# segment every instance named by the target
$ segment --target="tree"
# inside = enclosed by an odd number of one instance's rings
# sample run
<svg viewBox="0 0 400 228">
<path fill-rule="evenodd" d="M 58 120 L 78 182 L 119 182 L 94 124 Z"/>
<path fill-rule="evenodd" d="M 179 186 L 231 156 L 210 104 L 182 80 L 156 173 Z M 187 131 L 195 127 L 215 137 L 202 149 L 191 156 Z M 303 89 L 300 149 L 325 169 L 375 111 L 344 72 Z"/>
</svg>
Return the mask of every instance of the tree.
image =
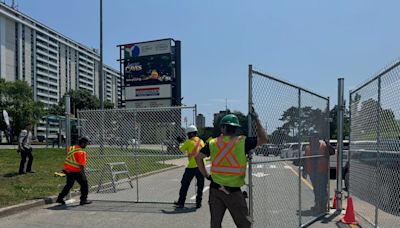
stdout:
<svg viewBox="0 0 400 228">
<path fill-rule="evenodd" d="M 240 131 L 238 131 L 238 134 L 247 135 L 248 135 L 248 122 L 247 115 L 245 115 L 241 112 L 239 111 L 235 111 L 231 112 L 230 110 L 227 110 L 227 114 L 234 114 L 238 117 L 240 125 L 241 125 Z M 221 115 L 217 117 L 219 118 L 214 119 L 213 126 L 213 137 L 216 137 L 220 135 L 221 133 L 220 128 L 220 124 L 219 124 L 224 115 Z"/>
<path fill-rule="evenodd" d="M 27 82 L 18 80 L 14 82 L 8 82 L 3 79 L 0 79 L 0 110 L 6 110 L 9 114 L 12 130 L 13 128 L 14 135 L 18 135 L 28 122 L 37 123 L 44 114 L 45 116 L 44 104 L 40 102 L 35 102 L 33 99 L 33 94 L 31 86 Z M 1 130 L 5 131 L 7 127 L 5 125 L 4 121 L 0 121 L 1 122 L 0 126 Z"/>
<path fill-rule="evenodd" d="M 330 135 L 331 139 L 337 139 L 338 131 L 337 120 L 338 122 L 337 110 L 338 106 L 336 104 L 330 111 Z M 350 129 L 350 123 L 349 110 L 346 108 L 344 112 L 343 134 L 344 139 L 349 137 Z"/>
<path fill-rule="evenodd" d="M 64 99 L 65 95 L 69 95 L 70 97 L 71 113 L 77 116 L 77 114 L 78 110 L 97 109 L 101 108 L 100 107 L 100 103 L 99 99 L 88 91 L 86 90 L 81 89 L 77 90 L 71 90 L 65 94 L 61 100 L 59 101 L 58 105 L 52 105 L 48 110 L 50 114 L 57 115 L 64 115 L 64 108 L 65 110 Z M 110 109 L 114 108 L 114 104 L 113 103 L 109 101 L 105 101 L 104 104 L 104 108 L 106 109 Z"/>
</svg>

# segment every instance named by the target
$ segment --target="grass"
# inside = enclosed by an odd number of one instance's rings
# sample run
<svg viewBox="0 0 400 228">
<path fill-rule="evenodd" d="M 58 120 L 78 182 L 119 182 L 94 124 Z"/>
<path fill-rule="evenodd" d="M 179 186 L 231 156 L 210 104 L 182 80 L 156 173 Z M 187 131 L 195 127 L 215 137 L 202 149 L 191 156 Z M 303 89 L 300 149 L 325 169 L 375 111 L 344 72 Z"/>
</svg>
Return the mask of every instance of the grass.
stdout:
<svg viewBox="0 0 400 228">
<path fill-rule="evenodd" d="M 36 172 L 22 175 L 17 175 L 20 160 L 20 156 L 14 149 L 0 149 L 0 208 L 20 203 L 28 200 L 39 199 L 50 196 L 57 195 L 65 184 L 65 177 L 55 177 L 53 172 L 60 172 L 63 168 L 63 162 L 65 158 L 65 149 L 43 148 L 33 150 L 34 159 L 32 169 Z M 98 156 L 101 149 L 95 148 L 88 151 L 88 167 L 93 171 L 88 174 L 89 185 L 97 185 L 99 178 L 103 175 L 102 171 L 106 163 L 117 162 L 125 162 L 131 175 L 141 174 L 173 166 L 169 164 L 163 164 L 162 160 L 178 158 L 179 156 L 171 156 L 167 157 L 159 156 L 161 151 L 141 149 L 139 157 L 134 157 L 131 150 L 105 148 L 103 156 Z M 111 156 L 111 151 L 117 152 Z M 107 181 L 108 176 L 103 180 Z M 147 155 L 157 155 L 155 156 L 145 156 Z M 79 187 L 76 183 L 74 187 Z"/>
</svg>

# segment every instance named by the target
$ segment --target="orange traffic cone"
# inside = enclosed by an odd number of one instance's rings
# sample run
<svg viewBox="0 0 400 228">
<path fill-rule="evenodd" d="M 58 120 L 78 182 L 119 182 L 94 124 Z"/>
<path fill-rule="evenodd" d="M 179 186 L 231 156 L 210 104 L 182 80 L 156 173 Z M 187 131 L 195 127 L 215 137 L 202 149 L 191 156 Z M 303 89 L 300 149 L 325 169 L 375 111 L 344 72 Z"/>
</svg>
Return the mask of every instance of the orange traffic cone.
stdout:
<svg viewBox="0 0 400 228">
<path fill-rule="evenodd" d="M 335 192 L 333 199 L 333 204 L 331 208 L 334 209 L 338 208 L 337 207 L 336 194 Z"/>
<path fill-rule="evenodd" d="M 341 219 L 342 223 L 347 224 L 358 224 L 358 223 L 355 218 L 355 214 L 353 204 L 352 197 L 349 196 L 348 199 L 347 203 L 347 207 L 346 211 L 345 216 Z"/>
</svg>

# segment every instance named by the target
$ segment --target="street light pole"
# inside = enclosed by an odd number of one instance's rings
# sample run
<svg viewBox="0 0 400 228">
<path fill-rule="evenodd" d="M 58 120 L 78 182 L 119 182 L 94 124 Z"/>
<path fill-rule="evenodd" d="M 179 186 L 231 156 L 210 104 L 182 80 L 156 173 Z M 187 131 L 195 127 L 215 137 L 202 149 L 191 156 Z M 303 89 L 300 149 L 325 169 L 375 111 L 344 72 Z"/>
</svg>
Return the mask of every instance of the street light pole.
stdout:
<svg viewBox="0 0 400 228">
<path fill-rule="evenodd" d="M 99 75 L 100 90 L 99 94 L 100 104 L 100 109 L 103 110 L 104 108 L 104 91 L 103 64 L 103 0 L 100 0 L 100 56 Z"/>
</svg>

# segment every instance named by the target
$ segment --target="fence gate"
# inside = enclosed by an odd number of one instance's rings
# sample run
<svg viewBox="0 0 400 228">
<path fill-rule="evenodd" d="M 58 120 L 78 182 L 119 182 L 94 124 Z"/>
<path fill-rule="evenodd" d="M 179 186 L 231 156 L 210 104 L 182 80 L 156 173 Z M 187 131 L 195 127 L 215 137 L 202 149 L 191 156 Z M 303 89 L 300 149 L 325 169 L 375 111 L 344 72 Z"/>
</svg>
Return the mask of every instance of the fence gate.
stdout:
<svg viewBox="0 0 400 228">
<path fill-rule="evenodd" d="M 187 157 L 179 151 L 177 137 L 185 137 L 185 128 L 189 125 L 195 123 L 196 107 L 164 107 L 163 108 L 131 109 L 95 110 L 79 112 L 80 133 L 90 138 L 91 142 L 87 149 L 88 160 L 87 173 L 90 189 L 89 198 L 93 200 L 125 201 L 142 202 L 166 202 L 170 203 L 177 199 L 180 186 L 180 179 L 183 173 L 182 166 L 187 164 Z M 188 196 L 196 191 L 190 188 Z"/>
<path fill-rule="evenodd" d="M 318 150 L 318 140 L 329 139 L 329 99 L 309 91 L 255 70 L 249 65 L 249 109 L 253 106 L 258 114 L 262 125 L 267 129 L 269 139 L 268 143 L 253 150 L 253 156 L 250 161 L 248 178 L 249 184 L 249 195 L 250 213 L 254 221 L 253 227 L 299 227 L 307 225 L 326 213 L 328 208 L 329 190 L 329 176 L 328 171 L 329 163 L 329 155 Z M 249 129 L 250 135 L 256 135 L 254 120 L 249 117 Z M 310 144 L 311 139 L 311 153 L 305 154 L 306 147 Z"/>
<path fill-rule="evenodd" d="M 350 194 L 353 198 L 355 209 L 359 216 L 371 224 L 376 227 L 400 227 L 400 105 L 399 101 L 400 93 L 400 59 L 386 68 L 373 78 L 367 82 L 350 92 L 350 114 L 351 112 L 350 153 L 349 186 Z"/>
</svg>

